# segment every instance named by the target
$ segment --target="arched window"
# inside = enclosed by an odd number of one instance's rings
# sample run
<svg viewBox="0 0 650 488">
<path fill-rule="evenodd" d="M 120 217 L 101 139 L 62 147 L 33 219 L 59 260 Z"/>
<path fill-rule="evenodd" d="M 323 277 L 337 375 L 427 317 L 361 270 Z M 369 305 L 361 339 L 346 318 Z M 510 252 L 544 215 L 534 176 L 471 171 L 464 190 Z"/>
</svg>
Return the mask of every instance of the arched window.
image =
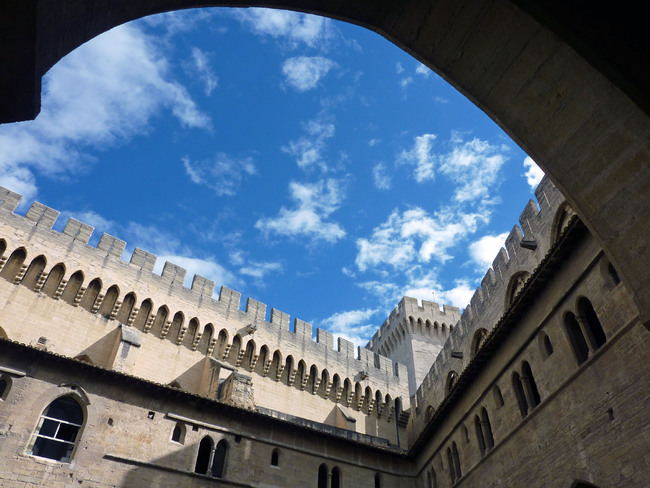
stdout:
<svg viewBox="0 0 650 488">
<path fill-rule="evenodd" d="M 318 488 L 328 488 L 328 468 L 326 464 L 322 464 L 319 466 L 318 475 Z"/>
<path fill-rule="evenodd" d="M 511 278 L 507 288 L 506 297 L 507 300 L 505 305 L 507 310 L 513 302 L 520 292 L 524 287 L 530 276 L 530 273 L 524 271 L 516 274 Z"/>
<path fill-rule="evenodd" d="M 92 312 L 95 303 L 99 294 L 100 294 L 102 286 L 102 282 L 97 278 L 91 281 L 86 289 L 86 290 L 80 303 L 80 306 L 90 312 Z M 43 289 L 43 293 L 47 294 L 44 285 Z M 49 275 L 48 278 L 49 281 Z M 47 286 L 47 280 L 46 283 Z"/>
<path fill-rule="evenodd" d="M 12 283 L 14 283 L 20 272 L 22 268 L 24 262 L 26 258 L 26 252 L 24 248 L 18 248 L 11 254 L 4 266 L 0 271 L 0 277 L 1 277 Z"/>
<path fill-rule="evenodd" d="M 552 240 L 551 244 L 555 243 L 559 238 L 567 227 L 571 219 L 575 214 L 572 208 L 566 203 L 559 208 L 554 219 L 552 235 Z"/>
<path fill-rule="evenodd" d="M 153 307 L 153 303 L 151 299 L 145 299 L 141 304 L 133 323 L 133 327 L 134 327 L 143 332 L 149 319 Z"/>
<path fill-rule="evenodd" d="M 341 488 L 342 486 L 341 472 L 339 468 L 335 466 L 332 470 L 331 477 L 331 488 Z"/>
<path fill-rule="evenodd" d="M 67 303 L 73 305 L 76 297 L 80 290 L 84 280 L 84 275 L 82 271 L 75 271 L 69 279 L 63 292 L 60 298 Z"/>
<path fill-rule="evenodd" d="M 12 384 L 11 378 L 7 375 L 3 375 L 1 376 L 0 377 L 0 401 L 5 401 L 11 388 L 11 382 Z"/>
<path fill-rule="evenodd" d="M 446 395 L 450 395 L 449 394 L 452 390 L 454 386 L 458 376 L 456 372 L 451 370 L 448 374 L 446 387 L 445 389 Z"/>
<path fill-rule="evenodd" d="M 454 464 L 452 452 L 450 447 L 448 447 L 447 452 L 448 464 L 451 482 L 453 484 L 455 483 L 456 479 Z"/>
<path fill-rule="evenodd" d="M 376 473 L 375 476 L 375 482 L 374 484 L 375 488 L 381 488 L 381 475 L 378 473 Z"/>
<path fill-rule="evenodd" d="M 565 314 L 564 321 L 564 326 L 576 360 L 578 365 L 580 365 L 585 362 L 588 357 L 588 347 L 587 345 L 579 324 L 574 314 L 570 312 Z"/>
<path fill-rule="evenodd" d="M 601 325 L 597 315 L 590 301 L 586 297 L 581 297 L 578 301 L 578 308 L 579 318 L 582 319 L 585 329 L 588 338 L 594 351 L 604 345 L 607 339 L 604 331 Z"/>
<path fill-rule="evenodd" d="M 208 435 L 200 441 L 198 453 L 194 471 L 200 474 L 207 474 L 210 463 L 210 458 L 212 454 L 213 443 L 212 439 Z"/>
<path fill-rule="evenodd" d="M 488 413 L 484 406 L 481 410 L 481 424 L 486 450 L 490 450 L 494 445 L 494 440 L 490 423 Z"/>
<path fill-rule="evenodd" d="M 42 289 L 42 293 L 50 297 L 54 297 L 55 292 L 56 292 L 61 281 L 65 273 L 65 267 L 61 262 L 52 268 L 48 274 Z"/>
<path fill-rule="evenodd" d="M 598 488 L 596 485 L 582 481 L 575 481 L 571 486 L 571 488 Z"/>
<path fill-rule="evenodd" d="M 228 446 L 225 440 L 221 440 L 217 445 L 215 450 L 214 457 L 212 464 L 211 473 L 213 477 L 222 478 L 225 473 L 226 461 Z"/>
<path fill-rule="evenodd" d="M 176 423 L 172 433 L 171 441 L 181 444 L 184 444 L 186 431 L 186 428 L 184 424 L 180 422 L 179 422 L 177 423 Z"/>
<path fill-rule="evenodd" d="M 453 442 L 451 447 L 447 451 L 449 467 L 450 475 L 451 480 L 452 484 L 459 480 L 462 475 L 460 466 L 459 455 L 456 443 Z"/>
<path fill-rule="evenodd" d="M 531 410 L 535 408 L 541 401 L 541 400 L 536 384 L 535 380 L 528 362 L 524 361 L 522 364 L 522 381 L 524 385 L 525 390 L 527 399 L 530 406 Z"/>
<path fill-rule="evenodd" d="M 608 263 L 607 268 L 608 273 L 612 280 L 614 284 L 614 285 L 618 285 L 621 281 L 620 275 L 618 273 L 614 266 L 610 263 Z"/>
<path fill-rule="evenodd" d="M 128 321 L 135 306 L 136 301 L 136 297 L 135 293 L 131 292 L 124 297 L 121 307 L 115 318 L 120 322 L 128 325 Z"/>
<path fill-rule="evenodd" d="M 526 418 L 528 411 L 528 405 L 526 397 L 519 373 L 514 372 L 512 377 L 513 387 L 518 403 L 520 411 L 522 418 Z"/>
<path fill-rule="evenodd" d="M 488 333 L 486 329 L 482 328 L 477 330 L 474 334 L 472 342 L 471 354 L 471 358 L 474 358 L 480 349 L 484 342 L 487 337 Z"/>
<path fill-rule="evenodd" d="M 103 299 L 99 309 L 99 314 L 105 317 L 110 319 L 113 309 L 117 301 L 119 294 L 119 289 L 116 285 L 112 285 L 107 291 Z"/>
<path fill-rule="evenodd" d="M 474 419 L 475 429 L 478 443 L 481 456 L 485 455 L 486 447 L 485 440 L 483 434 L 481 422 L 478 416 L 475 416 Z"/>
<path fill-rule="evenodd" d="M 547 359 L 553 352 L 553 347 L 549 337 L 544 331 L 539 336 L 538 340 L 541 354 L 543 359 Z"/>
<path fill-rule="evenodd" d="M 75 447 L 79 439 L 79 433 L 84 423 L 84 413 L 82 408 L 76 400 L 68 395 L 56 399 L 46 407 L 41 416 L 32 437 L 28 451 L 32 455 L 62 462 L 69 462 Z"/>
<path fill-rule="evenodd" d="M 498 385 L 496 385 L 492 388 L 495 405 L 497 409 L 503 406 L 504 404 L 504 400 L 500 389 Z"/>
<path fill-rule="evenodd" d="M 454 471 L 455 471 L 456 479 L 460 479 L 462 475 L 462 471 L 461 471 L 459 455 L 456 443 L 454 441 L 452 444 L 452 455 Z"/>
<path fill-rule="evenodd" d="M 36 285 L 46 265 L 46 258 L 42 255 L 40 255 L 31 262 L 27 271 L 20 284 L 26 287 L 30 290 L 34 291 Z"/>
<path fill-rule="evenodd" d="M 271 466 L 279 466 L 279 462 L 280 452 L 277 448 L 272 451 L 271 460 Z"/>
</svg>

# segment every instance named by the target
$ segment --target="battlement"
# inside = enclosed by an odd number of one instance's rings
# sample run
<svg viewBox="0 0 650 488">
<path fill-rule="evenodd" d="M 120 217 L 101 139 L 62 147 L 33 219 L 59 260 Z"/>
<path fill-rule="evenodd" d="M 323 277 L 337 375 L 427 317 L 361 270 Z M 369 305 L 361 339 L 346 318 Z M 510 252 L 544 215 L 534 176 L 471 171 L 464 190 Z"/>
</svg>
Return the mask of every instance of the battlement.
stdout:
<svg viewBox="0 0 650 488">
<path fill-rule="evenodd" d="M 430 335 L 430 328 L 436 329 L 440 327 L 441 331 L 450 330 L 460 318 L 460 308 L 444 304 L 441 311 L 438 303 L 424 300 L 420 302 L 415 298 L 405 296 L 400 301 L 370 340 L 366 346 L 367 349 L 385 352 L 382 348 L 391 334 L 395 333 L 400 325 L 404 327 L 404 331 L 409 335 L 420 334 Z"/>
<path fill-rule="evenodd" d="M 342 381 L 347 378 L 352 383 L 394 399 L 407 396 L 407 368 L 366 349 L 356 347 L 349 341 L 339 338 L 335 346 L 333 334 L 318 328 L 313 340 L 312 325 L 296 318 L 291 326 L 289 315 L 273 308 L 267 311 L 267 305 L 249 297 L 241 310 L 241 293 L 222 286 L 215 300 L 215 282 L 199 275 L 194 275 L 189 288 L 184 286 L 187 270 L 175 264 L 166 261 L 160 275 L 153 272 L 158 257 L 136 247 L 127 263 L 122 258 L 127 243 L 107 233 L 102 234 L 96 247 L 88 245 L 95 228 L 73 218 L 69 219 L 61 233 L 53 229 L 60 212 L 34 201 L 24 217 L 14 212 L 23 197 L 0 186 L 0 268 L 9 269 L 14 283 L 29 281 L 29 287 L 89 311 L 140 329 L 143 334 L 154 334 L 171 342 L 166 347 L 187 347 L 196 351 L 205 342 L 204 353 L 214 354 L 218 359 L 232 358 L 239 365 L 242 361 L 252 372 L 258 357 L 265 356 L 267 373 L 273 358 L 278 356 L 283 365 L 290 356 L 295 367 L 301 362 L 332 378 L 337 374 Z M 48 285 L 53 276 L 58 280 L 56 286 Z M 92 290 L 92 299 L 86 299 Z"/>
<path fill-rule="evenodd" d="M 418 419 L 416 423 L 422 428 L 427 407 L 436 407 L 444 400 L 447 382 L 451 373 L 459 374 L 465 369 L 481 345 L 506 311 L 528 279 L 551 248 L 572 212 L 566 204 L 563 196 L 545 176 L 534 192 L 538 203 L 530 199 L 519 218 L 520 226 L 515 225 L 494 260 L 482 281 L 444 345 L 416 393 L 415 402 Z"/>
</svg>

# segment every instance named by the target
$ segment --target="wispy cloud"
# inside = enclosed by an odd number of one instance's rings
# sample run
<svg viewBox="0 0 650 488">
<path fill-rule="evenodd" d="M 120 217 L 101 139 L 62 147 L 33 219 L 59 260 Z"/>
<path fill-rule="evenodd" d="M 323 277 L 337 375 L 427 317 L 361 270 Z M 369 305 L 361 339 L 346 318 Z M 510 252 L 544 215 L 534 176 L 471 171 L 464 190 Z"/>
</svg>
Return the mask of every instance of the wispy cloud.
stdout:
<svg viewBox="0 0 650 488">
<path fill-rule="evenodd" d="M 526 178 L 528 184 L 532 189 L 536 188 L 541 181 L 544 176 L 543 171 L 529 156 L 525 158 L 523 165 L 527 170 L 524 175 Z"/>
<path fill-rule="evenodd" d="M 353 343 L 357 346 L 363 347 L 368 341 L 377 328 L 377 324 L 369 322 L 370 318 L 377 314 L 378 309 L 359 309 L 335 313 L 335 314 L 319 322 L 318 325 L 335 335 L 335 340 L 340 337 Z"/>
<path fill-rule="evenodd" d="M 325 47 L 328 41 L 335 36 L 335 30 L 331 20 L 323 17 L 284 10 L 257 8 L 233 10 L 233 15 L 252 30 L 253 34 L 287 40 L 294 48 L 301 43 L 311 47 Z"/>
<path fill-rule="evenodd" d="M 423 64 L 419 63 L 416 68 L 415 71 L 416 74 L 423 76 L 427 79 L 431 74 L 432 72 L 428 67 Z"/>
<path fill-rule="evenodd" d="M 197 47 L 192 47 L 192 62 L 191 67 L 188 71 L 198 76 L 199 80 L 203 83 L 206 96 L 210 96 L 214 90 L 218 85 L 218 77 L 215 75 L 210 62 L 209 55 Z"/>
<path fill-rule="evenodd" d="M 453 134 L 450 140 L 443 145 L 449 149 L 445 151 L 435 152 L 435 145 L 438 136 L 433 134 L 425 134 L 415 137 L 411 148 L 400 153 L 397 158 L 397 163 L 414 166 L 414 178 L 419 183 L 434 180 L 437 173 L 444 175 L 457 186 L 453 197 L 457 202 L 462 203 L 477 200 L 487 201 L 490 197 L 489 188 L 493 186 L 498 179 L 500 170 L 506 160 L 509 149 L 505 146 L 491 144 L 487 141 L 476 138 L 465 140 L 458 134 Z"/>
<path fill-rule="evenodd" d="M 403 150 L 399 155 L 397 159 L 398 163 L 415 166 L 414 177 L 418 183 L 435 179 L 435 170 L 438 158 L 436 154 L 434 154 L 433 149 L 434 143 L 438 137 L 434 134 L 424 134 L 415 137 L 412 148 L 408 150 Z"/>
<path fill-rule="evenodd" d="M 289 58 L 283 62 L 282 70 L 286 83 L 298 91 L 303 92 L 316 88 L 320 79 L 327 75 L 330 70 L 337 65 L 332 60 L 321 56 L 301 56 Z"/>
<path fill-rule="evenodd" d="M 191 161 L 188 156 L 182 157 L 182 162 L 187 174 L 193 183 L 206 186 L 210 188 L 219 196 L 232 196 L 236 194 L 242 181 L 245 176 L 255 175 L 257 171 L 254 163 L 251 157 L 237 159 L 223 153 L 219 153 L 213 158 L 200 161 Z"/>
<path fill-rule="evenodd" d="M 347 234 L 339 224 L 328 220 L 331 215 L 338 209 L 344 197 L 344 191 L 340 180 L 328 179 L 312 184 L 290 182 L 289 187 L 291 197 L 295 204 L 290 210 L 282 206 L 277 217 L 261 219 L 256 222 L 255 227 L 267 236 L 271 234 L 288 237 L 296 237 L 303 236 L 315 241 L 321 241 L 333 243 L 343 238 Z"/>
<path fill-rule="evenodd" d="M 0 127 L 0 171 L 7 185 L 32 197 L 37 193 L 34 172 L 60 177 L 69 177 L 90 161 L 87 150 L 125 143 L 135 135 L 147 131 L 152 118 L 162 110 L 169 110 L 182 126 L 190 128 L 210 128 L 211 119 L 198 108 L 184 87 L 172 77 L 168 61 L 155 41 L 131 23 L 116 28 L 79 47 L 54 66 L 45 78 L 42 111 L 37 120 Z"/>
<path fill-rule="evenodd" d="M 323 171 L 328 171 L 328 166 L 323 159 L 322 153 L 326 147 L 327 141 L 334 136 L 335 130 L 334 124 L 330 118 L 323 114 L 303 124 L 303 128 L 307 135 L 288 143 L 288 145 L 282 146 L 282 150 L 296 158 L 296 162 L 300 168 L 304 169 L 316 165 Z"/>
<path fill-rule="evenodd" d="M 386 190 L 390 189 L 392 185 L 392 181 L 383 162 L 380 162 L 374 166 L 372 171 L 374 184 L 376 188 L 382 190 Z"/>
</svg>

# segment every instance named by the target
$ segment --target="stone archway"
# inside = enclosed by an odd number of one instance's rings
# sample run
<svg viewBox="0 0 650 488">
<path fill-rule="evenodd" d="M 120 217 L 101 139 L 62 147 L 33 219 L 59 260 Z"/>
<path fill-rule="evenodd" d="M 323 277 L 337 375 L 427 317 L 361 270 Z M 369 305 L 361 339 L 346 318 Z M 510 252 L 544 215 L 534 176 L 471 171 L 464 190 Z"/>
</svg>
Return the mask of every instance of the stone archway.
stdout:
<svg viewBox="0 0 650 488">
<path fill-rule="evenodd" d="M 35 118 L 40 108 L 40 78 L 63 56 L 91 38 L 119 24 L 151 14 L 178 9 L 211 6 L 261 6 L 290 9 L 319 14 L 361 25 L 377 32 L 434 70 L 485 111 L 542 167 L 602 245 L 638 304 L 643 322 L 650 325 L 650 245 L 650 122 L 646 75 L 641 74 L 648 48 L 639 42 L 638 15 L 625 6 L 614 9 L 594 7 L 588 14 L 564 3 L 541 0 L 428 0 L 357 2 L 336 2 L 331 0 L 223 1 L 173 0 L 30 0 L 22 1 L 0 0 L 0 62 L 4 68 L 0 76 L 0 123 Z"/>
</svg>

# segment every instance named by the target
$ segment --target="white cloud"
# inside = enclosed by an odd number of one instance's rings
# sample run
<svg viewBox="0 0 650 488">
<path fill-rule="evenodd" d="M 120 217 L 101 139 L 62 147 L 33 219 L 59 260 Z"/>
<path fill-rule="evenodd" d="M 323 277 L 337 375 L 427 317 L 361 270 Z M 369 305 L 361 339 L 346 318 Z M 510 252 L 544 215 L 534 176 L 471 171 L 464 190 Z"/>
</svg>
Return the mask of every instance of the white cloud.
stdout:
<svg viewBox="0 0 650 488">
<path fill-rule="evenodd" d="M 469 253 L 473 261 L 481 271 L 485 271 L 490 267 L 498 252 L 503 247 L 508 234 L 507 232 L 497 235 L 487 235 L 482 237 L 477 241 L 473 242 L 469 247 Z"/>
<path fill-rule="evenodd" d="M 193 162 L 186 156 L 181 159 L 187 174 L 193 183 L 206 186 L 210 188 L 219 196 L 232 196 L 236 194 L 245 175 L 254 175 L 257 171 L 252 158 L 235 159 L 223 153 L 218 153 L 214 158 L 206 160 Z"/>
<path fill-rule="evenodd" d="M 528 169 L 524 175 L 526 179 L 529 186 L 534 189 L 541 181 L 544 176 L 543 170 L 528 156 L 524 160 L 523 166 Z"/>
<path fill-rule="evenodd" d="M 395 67 L 396 71 L 397 74 L 401 74 L 404 70 L 404 69 L 403 65 L 399 62 L 397 62 Z"/>
<path fill-rule="evenodd" d="M 343 238 L 346 234 L 342 227 L 337 223 L 327 221 L 331 214 L 338 209 L 344 197 L 341 183 L 333 179 L 319 181 L 314 184 L 307 184 L 291 182 L 289 186 L 291 197 L 295 202 L 295 207 L 291 209 L 281 208 L 277 217 L 261 219 L 256 222 L 255 227 L 266 235 L 273 234 L 290 237 L 304 236 L 314 241 L 322 241 L 333 243 Z"/>
<path fill-rule="evenodd" d="M 386 266 L 397 269 L 416 262 L 428 262 L 434 258 L 441 263 L 451 258 L 447 251 L 468 234 L 475 232 L 478 225 L 487 222 L 490 213 L 486 210 L 466 213 L 447 208 L 430 215 L 421 208 L 415 207 L 402 212 L 394 210 L 385 222 L 375 228 L 370 238 L 361 238 L 356 241 L 358 251 L 355 263 L 361 272 Z"/>
<path fill-rule="evenodd" d="M 413 78 L 410 76 L 408 76 L 404 78 L 401 78 L 399 82 L 400 86 L 402 89 L 406 89 L 413 81 Z"/>
<path fill-rule="evenodd" d="M 336 313 L 320 322 L 320 326 L 333 334 L 335 343 L 338 337 L 345 339 L 353 343 L 357 346 L 363 347 L 373 335 L 377 328 L 377 324 L 369 323 L 367 321 L 379 311 L 376 309 L 359 309 Z"/>
<path fill-rule="evenodd" d="M 313 165 L 317 165 L 324 171 L 328 170 L 328 166 L 322 159 L 322 153 L 326 146 L 327 140 L 333 137 L 335 132 L 335 125 L 323 115 L 302 125 L 307 135 L 294 141 L 290 141 L 287 146 L 282 146 L 283 151 L 295 157 L 297 163 L 300 168 L 305 169 Z"/>
<path fill-rule="evenodd" d="M 210 118 L 200 111 L 183 86 L 171 77 L 168 61 L 156 42 L 130 23 L 116 28 L 88 42 L 71 53 L 53 67 L 44 79 L 43 108 L 36 120 L 0 127 L 0 172 L 9 186 L 33 196 L 37 191 L 34 179 L 34 171 L 53 176 L 73 175 L 88 159 L 84 152 L 90 148 L 100 148 L 126 142 L 133 136 L 147 131 L 152 117 L 164 109 L 170 110 L 183 127 L 210 128 Z"/>
<path fill-rule="evenodd" d="M 200 21 L 211 20 L 215 14 L 215 10 L 211 9 L 190 9 L 188 10 L 179 10 L 162 13 L 145 17 L 136 22 L 142 23 L 146 25 L 165 29 L 168 39 L 178 33 L 192 31 Z"/>
<path fill-rule="evenodd" d="M 373 147 L 381 142 L 381 139 L 373 138 L 368 141 L 368 143 L 369 147 Z"/>
<path fill-rule="evenodd" d="M 197 47 L 192 47 L 192 56 L 193 70 L 202 82 L 204 86 L 205 95 L 210 96 L 215 88 L 218 86 L 218 78 L 214 73 L 210 65 L 209 56 Z"/>
<path fill-rule="evenodd" d="M 27 208 L 35 198 L 38 192 L 34 174 L 27 168 L 22 166 L 9 164 L 0 164 L 0 185 L 16 193 L 20 194 L 23 198 L 20 202 L 18 208 Z"/>
<path fill-rule="evenodd" d="M 300 42 L 312 47 L 323 47 L 334 35 L 334 30 L 331 20 L 323 17 L 285 10 L 256 8 L 237 9 L 232 12 L 240 21 L 246 25 L 257 35 L 286 39 L 296 47 Z"/>
<path fill-rule="evenodd" d="M 285 61 L 282 66 L 282 71 L 285 77 L 286 83 L 297 90 L 303 92 L 316 88 L 320 79 L 324 77 L 330 70 L 337 65 L 330 59 L 320 56 L 300 56 L 290 58 Z"/>
<path fill-rule="evenodd" d="M 381 162 L 374 166 L 372 173 L 373 175 L 374 184 L 377 189 L 383 190 L 387 190 L 391 188 L 392 182 L 384 164 Z"/>
<path fill-rule="evenodd" d="M 491 196 L 490 188 L 498 181 L 499 172 L 505 161 L 508 150 L 507 146 L 497 146 L 476 138 L 465 141 L 458 134 L 453 134 L 451 140 L 445 144 L 451 148 L 448 152 L 434 153 L 434 142 L 438 137 L 433 134 L 424 134 L 415 138 L 411 149 L 402 151 L 397 158 L 398 163 L 414 166 L 414 177 L 419 184 L 436 178 L 436 173 L 442 174 L 457 185 L 454 198 L 458 203 L 464 203 L 482 199 L 486 203 Z"/>
<path fill-rule="evenodd" d="M 415 73 L 423 76 L 426 78 L 428 78 L 432 72 L 428 67 L 423 64 L 420 63 L 416 68 Z"/>
<path fill-rule="evenodd" d="M 456 286 L 448 290 L 441 290 L 436 296 L 436 302 L 454 306 L 455 306 L 463 310 L 469 303 L 477 288 L 472 287 L 467 280 L 457 280 L 455 284 Z"/>
<path fill-rule="evenodd" d="M 265 262 L 249 261 L 247 265 L 240 268 L 239 273 L 244 275 L 253 277 L 257 280 L 262 280 L 267 274 L 272 273 L 278 273 L 282 271 L 283 267 L 282 263 L 278 262 Z"/>
<path fill-rule="evenodd" d="M 415 170 L 414 175 L 417 182 L 421 183 L 425 181 L 435 179 L 435 168 L 437 161 L 437 157 L 433 152 L 433 144 L 437 137 L 435 134 L 424 134 L 414 138 L 413 146 L 409 151 L 404 150 L 398 157 L 398 162 L 415 166 Z"/>
<path fill-rule="evenodd" d="M 452 139 L 453 149 L 442 157 L 439 170 L 451 180 L 458 185 L 454 195 L 455 200 L 462 203 L 479 199 L 488 199 L 490 195 L 490 188 L 497 181 L 500 170 L 506 159 L 505 153 L 508 151 L 507 147 L 493 145 L 477 138 L 467 141 L 459 139 Z"/>
</svg>

